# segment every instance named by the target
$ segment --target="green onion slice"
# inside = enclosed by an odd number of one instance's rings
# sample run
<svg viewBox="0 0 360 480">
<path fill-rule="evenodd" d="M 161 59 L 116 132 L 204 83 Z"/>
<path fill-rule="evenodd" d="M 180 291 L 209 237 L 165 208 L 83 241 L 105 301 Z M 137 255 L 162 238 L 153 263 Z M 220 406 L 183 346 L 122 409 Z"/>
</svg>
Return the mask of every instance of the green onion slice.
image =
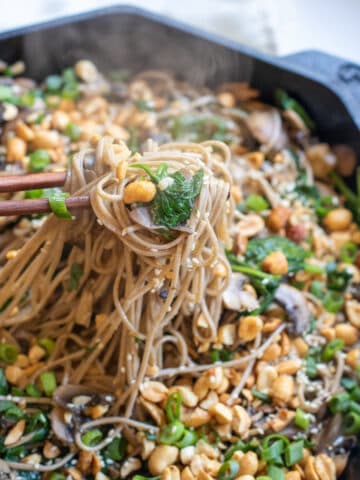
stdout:
<svg viewBox="0 0 360 480">
<path fill-rule="evenodd" d="M 28 167 L 30 171 L 35 172 L 40 172 L 44 170 L 50 163 L 51 162 L 50 155 L 47 150 L 41 149 L 39 149 L 30 154 Z"/>
<path fill-rule="evenodd" d="M 88 446 L 94 446 L 96 445 L 102 440 L 103 436 L 101 430 L 97 429 L 92 429 L 94 430 L 89 430 L 83 434 L 82 433 L 81 439 L 84 444 Z"/>
<path fill-rule="evenodd" d="M 309 415 L 305 413 L 302 409 L 298 408 L 297 407 L 295 414 L 294 422 L 295 426 L 305 431 L 307 430 L 310 423 L 310 419 Z"/>
<path fill-rule="evenodd" d="M 54 373 L 52 372 L 43 372 L 40 376 L 41 385 L 43 390 L 47 396 L 51 397 L 57 386 L 56 378 Z"/>
<path fill-rule="evenodd" d="M 329 342 L 326 345 L 323 350 L 321 355 L 321 359 L 326 362 L 330 361 L 334 358 L 336 353 L 344 347 L 344 341 L 340 339 L 334 339 Z"/>
<path fill-rule="evenodd" d="M 1 343 L 0 346 L 0 360 L 1 360 L 7 363 L 11 364 L 15 362 L 19 352 L 17 346 L 13 344 L 7 343 Z"/>
<path fill-rule="evenodd" d="M 173 445 L 181 439 L 184 433 L 185 429 L 185 425 L 178 420 L 174 420 L 174 421 L 168 424 L 163 427 L 160 433 L 159 439 L 161 443 L 169 445 Z"/>
<path fill-rule="evenodd" d="M 169 422 L 174 422 L 175 420 L 179 420 L 180 416 L 180 412 L 182 399 L 181 394 L 178 392 L 173 392 L 169 397 L 166 406 L 166 412 Z"/>
<path fill-rule="evenodd" d="M 68 194 L 64 192 L 60 193 L 57 193 L 49 196 L 49 202 L 51 209 L 56 216 L 60 218 L 73 220 L 72 219 L 74 218 L 70 213 L 67 208 L 65 201 L 65 200 L 68 196 Z"/>
<path fill-rule="evenodd" d="M 223 463 L 220 468 L 217 477 L 218 480 L 232 480 L 236 477 L 238 472 L 239 472 L 240 467 L 238 463 L 234 460 L 228 460 Z"/>
</svg>

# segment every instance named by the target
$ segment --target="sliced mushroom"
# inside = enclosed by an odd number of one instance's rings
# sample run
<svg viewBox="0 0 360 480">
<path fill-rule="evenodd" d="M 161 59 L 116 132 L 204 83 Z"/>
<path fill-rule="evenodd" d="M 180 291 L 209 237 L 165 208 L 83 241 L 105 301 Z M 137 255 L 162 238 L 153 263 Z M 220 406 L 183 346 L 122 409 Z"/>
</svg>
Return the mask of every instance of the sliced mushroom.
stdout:
<svg viewBox="0 0 360 480">
<path fill-rule="evenodd" d="M 52 429 L 52 431 L 57 438 L 62 442 L 66 444 L 72 444 L 74 440 L 70 424 L 67 424 L 64 417 L 65 412 L 63 408 L 57 406 L 51 411 L 50 418 Z"/>
<path fill-rule="evenodd" d="M 288 329 L 291 334 L 296 335 L 303 334 L 311 320 L 311 312 L 305 298 L 301 292 L 295 288 L 285 284 L 281 284 L 278 288 L 275 294 L 275 300 L 284 307 L 291 322 L 291 324 Z"/>
<path fill-rule="evenodd" d="M 246 280 L 246 277 L 240 273 L 233 273 L 230 278 L 229 285 L 223 293 L 223 298 L 224 306 L 230 310 L 241 311 L 251 311 L 256 309 L 260 306 L 258 300 L 247 291 L 243 290 L 243 286 Z"/>
<path fill-rule="evenodd" d="M 63 385 L 57 388 L 54 393 L 53 398 L 56 404 L 64 408 L 72 410 L 80 410 L 90 404 L 94 405 L 97 404 L 110 404 L 113 400 L 113 396 L 99 393 L 88 387 L 79 385 L 66 384 L 68 385 Z"/>
<path fill-rule="evenodd" d="M 267 110 L 251 112 L 245 121 L 254 138 L 266 146 L 268 150 L 273 148 L 280 150 L 285 147 L 287 140 L 287 136 L 285 130 L 283 129 L 281 117 L 278 111 L 272 108 Z"/>
<path fill-rule="evenodd" d="M 147 207 L 139 207 L 133 209 L 129 211 L 129 215 L 132 220 L 136 223 L 142 226 L 147 229 L 152 230 L 160 230 L 165 228 L 160 225 L 154 223 L 151 218 L 149 210 Z M 180 225 L 171 230 L 187 233 L 189 234 L 193 233 L 193 230 L 185 225 Z"/>
</svg>

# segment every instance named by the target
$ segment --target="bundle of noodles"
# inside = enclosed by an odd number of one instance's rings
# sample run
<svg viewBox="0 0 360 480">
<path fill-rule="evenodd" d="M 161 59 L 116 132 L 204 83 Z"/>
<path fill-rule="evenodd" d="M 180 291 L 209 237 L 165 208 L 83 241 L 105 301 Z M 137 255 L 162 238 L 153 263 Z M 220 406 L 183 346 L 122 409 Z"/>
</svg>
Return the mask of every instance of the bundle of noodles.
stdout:
<svg viewBox="0 0 360 480">
<path fill-rule="evenodd" d="M 0 304 L 6 304 L 0 315 L 0 323 L 16 343 L 31 343 L 33 338 L 49 338 L 55 341 L 55 347 L 47 360 L 24 380 L 24 384 L 35 381 L 40 374 L 50 369 L 56 372 L 58 384 L 83 384 L 97 391 L 117 393 L 110 413 L 132 415 L 138 389 L 146 376 L 159 375 L 165 367 L 185 368 L 193 362 L 202 345 L 215 339 L 221 311 L 221 295 L 228 283 L 230 268 L 224 255 L 224 246 L 229 240 L 229 228 L 233 212 L 229 197 L 230 179 L 227 167 L 230 156 L 226 145 L 215 142 L 156 145 L 149 143 L 149 149 L 141 158 L 139 154 L 133 156 L 123 143 L 113 143 L 112 138 L 106 137 L 99 141 L 97 148 L 81 151 L 74 159 L 66 187 L 72 193 L 90 194 L 93 211 L 79 212 L 73 222 L 51 216 L 19 252 L 0 272 Z M 150 207 L 145 204 L 134 203 L 130 206 L 124 202 L 124 192 L 129 184 L 149 178 L 146 169 L 154 172 L 165 164 L 169 173 L 181 172 L 184 178 L 191 179 L 199 172 L 203 172 L 202 184 L 188 220 L 170 230 L 153 223 Z M 214 276 L 214 266 L 222 264 L 224 272 L 222 277 Z"/>
</svg>

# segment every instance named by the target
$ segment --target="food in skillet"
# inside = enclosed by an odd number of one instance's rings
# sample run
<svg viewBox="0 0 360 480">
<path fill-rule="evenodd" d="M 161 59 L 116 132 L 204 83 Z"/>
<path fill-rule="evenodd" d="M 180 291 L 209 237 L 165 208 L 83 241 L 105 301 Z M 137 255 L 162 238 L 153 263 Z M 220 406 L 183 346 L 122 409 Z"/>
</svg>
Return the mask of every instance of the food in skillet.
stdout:
<svg viewBox="0 0 360 480">
<path fill-rule="evenodd" d="M 40 85 L 17 76 L 23 65 L 5 66 L 0 84 L 2 138 L 1 167 L 4 174 L 70 169 L 66 191 L 89 193 L 93 210 L 71 217 L 57 189 L 21 193 L 30 199 L 48 195 L 54 214 L 47 217 L 1 219 L 0 322 L 0 458 L 2 471 L 15 472 L 16 478 L 63 480 L 124 478 L 174 480 L 330 480 L 338 478 L 358 440 L 360 429 L 359 342 L 360 314 L 359 196 L 349 191 L 340 176 L 354 173 L 355 154 L 348 146 L 319 143 L 312 120 L 300 105 L 283 91 L 276 92 L 278 108 L 262 103 L 257 92 L 244 84 L 232 83 L 220 86 L 216 92 L 192 87 L 162 72 L 148 71 L 128 79 L 122 70 L 103 77 L 90 61 L 80 61 L 73 68 L 47 78 Z"/>
</svg>

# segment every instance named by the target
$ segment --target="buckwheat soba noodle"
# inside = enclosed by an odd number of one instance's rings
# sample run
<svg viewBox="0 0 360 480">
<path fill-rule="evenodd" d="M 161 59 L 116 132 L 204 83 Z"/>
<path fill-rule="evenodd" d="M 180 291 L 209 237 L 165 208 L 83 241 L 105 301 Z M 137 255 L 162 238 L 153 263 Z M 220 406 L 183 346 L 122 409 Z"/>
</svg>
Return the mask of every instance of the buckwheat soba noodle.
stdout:
<svg viewBox="0 0 360 480">
<path fill-rule="evenodd" d="M 347 188 L 341 176 L 352 175 L 356 156 L 349 146 L 319 143 L 312 120 L 300 104 L 285 92 L 277 92 L 278 109 L 262 103 L 257 92 L 245 84 L 231 83 L 220 86 L 217 92 L 191 87 L 162 72 L 150 71 L 126 80 L 122 71 L 103 77 L 91 62 L 81 60 L 74 68 L 46 78 L 39 88 L 14 76 L 20 65 L 7 66 L 14 75 L 1 82 L 3 166 L 4 174 L 68 169 L 64 191 L 72 195 L 90 195 L 91 208 L 68 213 L 63 194 L 56 189 L 35 190 L 2 198 L 49 198 L 53 215 L 1 219 L 0 323 L 0 469 L 19 478 L 62 480 L 130 478 L 172 480 L 329 480 L 339 478 L 360 433 L 359 339 L 360 317 L 360 241 L 358 196 Z"/>
</svg>

